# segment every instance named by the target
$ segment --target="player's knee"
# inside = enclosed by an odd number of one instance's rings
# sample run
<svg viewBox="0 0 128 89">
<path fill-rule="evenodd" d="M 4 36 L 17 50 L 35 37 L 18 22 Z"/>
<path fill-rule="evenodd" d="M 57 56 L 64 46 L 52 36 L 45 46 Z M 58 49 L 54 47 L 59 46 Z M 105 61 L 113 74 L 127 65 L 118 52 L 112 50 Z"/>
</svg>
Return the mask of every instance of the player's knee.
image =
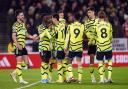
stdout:
<svg viewBox="0 0 128 89">
<path fill-rule="evenodd" d="M 90 60 L 93 61 L 94 61 L 95 54 L 94 56 L 94 54 L 90 54 Z"/>
<path fill-rule="evenodd" d="M 49 63 L 49 59 L 45 59 L 43 60 L 45 63 Z"/>
<path fill-rule="evenodd" d="M 108 66 L 108 70 L 112 70 L 112 66 Z"/>
</svg>

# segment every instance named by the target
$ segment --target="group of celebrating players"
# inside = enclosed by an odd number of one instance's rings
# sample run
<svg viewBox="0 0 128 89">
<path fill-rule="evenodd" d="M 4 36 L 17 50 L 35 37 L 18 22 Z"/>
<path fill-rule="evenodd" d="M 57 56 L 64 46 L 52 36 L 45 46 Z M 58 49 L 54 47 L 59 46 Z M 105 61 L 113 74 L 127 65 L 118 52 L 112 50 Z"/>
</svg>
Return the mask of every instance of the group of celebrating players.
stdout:
<svg viewBox="0 0 128 89">
<path fill-rule="evenodd" d="M 81 61 L 83 49 L 83 40 L 85 35 L 88 39 L 88 54 L 90 57 L 90 63 L 89 67 L 91 76 L 91 79 L 92 83 L 96 83 L 96 79 L 94 75 L 94 58 L 96 53 L 96 58 L 99 62 L 98 63 L 98 67 L 100 78 L 99 84 L 100 83 L 107 83 L 105 82 L 111 83 L 113 82 L 111 77 L 112 75 L 112 27 L 108 20 L 106 15 L 104 11 L 100 11 L 99 10 L 97 18 L 95 15 L 95 11 L 93 7 L 88 7 L 87 12 L 88 19 L 86 20 L 84 24 L 83 24 L 79 22 L 80 18 L 80 15 L 76 13 L 74 16 L 75 17 L 74 22 L 70 23 L 72 24 L 67 25 L 65 20 L 64 17 L 64 13 L 61 11 L 53 15 L 45 14 L 42 15 L 42 24 L 38 26 L 38 31 L 39 35 L 31 35 L 27 33 L 27 30 L 25 24 L 25 17 L 23 11 L 19 10 L 16 13 L 16 15 L 17 21 L 13 24 L 12 29 L 13 29 L 12 34 L 13 43 L 14 47 L 14 51 L 17 61 L 16 69 L 11 73 L 11 75 L 14 81 L 17 82 L 16 78 L 18 74 L 19 79 L 19 83 L 25 84 L 29 83 L 22 78 L 23 61 L 27 66 L 28 64 L 28 55 L 27 51 L 25 47 L 25 38 L 27 37 L 34 40 L 39 40 L 39 48 L 40 56 L 42 60 L 41 65 L 41 83 L 48 83 L 52 81 L 53 64 L 57 63 L 58 76 L 58 80 L 56 82 L 60 83 L 67 82 L 76 82 L 81 83 L 82 81 L 83 68 L 82 67 Z M 76 58 L 78 63 L 78 79 L 75 78 L 72 71 L 73 70 L 72 65 L 72 61 L 75 57 Z M 108 62 L 108 78 L 106 78 L 105 74 L 105 70 L 104 57 Z"/>
</svg>

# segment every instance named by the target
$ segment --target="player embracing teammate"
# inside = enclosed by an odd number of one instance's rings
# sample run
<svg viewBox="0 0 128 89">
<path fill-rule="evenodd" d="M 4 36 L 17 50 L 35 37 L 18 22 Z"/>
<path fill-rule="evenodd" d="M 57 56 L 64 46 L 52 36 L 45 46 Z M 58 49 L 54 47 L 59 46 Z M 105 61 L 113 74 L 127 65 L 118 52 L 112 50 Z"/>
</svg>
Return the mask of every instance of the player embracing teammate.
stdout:
<svg viewBox="0 0 128 89">
<path fill-rule="evenodd" d="M 111 83 L 113 82 L 111 77 L 112 73 L 112 28 L 111 24 L 107 21 L 107 17 L 104 11 L 99 11 L 98 13 L 98 17 L 95 16 L 95 11 L 93 7 L 89 7 L 87 10 L 88 19 L 85 23 L 85 31 L 89 40 L 88 45 L 88 53 L 90 56 L 90 71 L 92 83 L 95 83 L 96 81 L 95 77 L 93 73 L 94 73 L 94 57 L 96 53 L 96 58 L 98 61 L 98 67 L 100 78 L 100 79 L 99 83 L 103 83 L 107 82 Z M 104 56 L 106 61 L 107 59 L 108 63 L 108 79 L 106 79 L 105 74 L 105 69 Z"/>
<path fill-rule="evenodd" d="M 91 77 L 91 79 L 92 83 L 96 83 L 96 79 L 94 73 L 94 64 L 95 54 L 98 61 L 98 69 L 100 77 L 100 79 L 99 83 L 103 83 L 107 82 L 111 83 L 113 82 L 111 77 L 112 75 L 112 28 L 111 24 L 107 21 L 107 17 L 105 13 L 106 12 L 101 11 L 98 13 L 98 17 L 95 16 L 95 11 L 93 7 L 89 7 L 88 9 L 87 7 L 87 13 L 88 19 L 86 20 L 84 24 L 80 23 L 80 15 L 77 13 L 74 14 L 74 20 L 71 24 L 67 25 L 66 26 L 66 22 L 64 18 L 64 13 L 62 12 L 57 13 L 52 15 L 46 14 L 42 17 L 42 24 L 38 26 L 38 30 L 39 36 L 34 37 L 28 34 L 27 33 L 27 37 L 28 37 L 35 40 L 39 39 L 39 48 L 40 56 L 42 60 L 41 65 L 41 83 L 47 83 L 51 82 L 52 75 L 51 74 L 53 70 L 53 65 L 56 61 L 57 63 L 58 79 L 56 82 L 60 83 L 67 82 L 76 82 L 81 83 L 82 81 L 83 68 L 82 67 L 81 61 L 83 49 L 83 40 L 84 35 L 86 35 L 88 39 L 88 54 L 90 57 L 90 62 L 89 66 Z M 21 47 L 19 44 L 16 44 L 16 47 L 15 53 L 18 60 L 17 67 L 16 71 L 19 77 L 21 83 L 27 84 L 27 82 L 22 79 L 21 62 L 19 56 L 28 55 L 23 53 L 25 53 L 26 52 L 22 52 L 23 54 L 17 54 L 17 52 L 20 53 Z M 76 58 L 78 65 L 78 79 L 75 79 L 74 75 L 72 71 L 73 70 L 72 65 L 72 61 Z M 105 69 L 104 56 L 108 63 L 108 79 L 106 79 L 105 74 Z M 13 39 L 15 43 L 17 43 L 16 37 L 16 32 L 18 33 L 20 29 L 18 31 L 18 28 L 16 25 L 17 29 L 13 29 Z M 25 45 L 23 42 L 23 47 L 24 49 Z M 13 78 L 16 82 L 14 75 Z M 22 34 L 25 35 L 25 32 Z M 19 12 L 19 14 L 17 16 L 21 14 Z M 16 23 L 19 24 L 20 27 L 20 23 Z M 64 59 L 68 59 L 68 61 L 66 60 Z"/>
</svg>

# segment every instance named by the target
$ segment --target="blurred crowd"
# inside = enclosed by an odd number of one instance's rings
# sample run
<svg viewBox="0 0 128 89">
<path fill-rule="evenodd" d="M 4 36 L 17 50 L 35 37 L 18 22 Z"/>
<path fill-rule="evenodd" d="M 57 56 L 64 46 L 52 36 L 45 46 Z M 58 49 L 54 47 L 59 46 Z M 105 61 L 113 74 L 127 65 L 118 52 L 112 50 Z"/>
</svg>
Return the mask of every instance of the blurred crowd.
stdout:
<svg viewBox="0 0 128 89">
<path fill-rule="evenodd" d="M 38 33 L 36 28 L 37 28 L 38 25 L 41 24 L 41 14 L 43 13 L 47 13 L 51 14 L 56 13 L 61 10 L 64 11 L 65 18 L 67 23 L 68 24 L 72 23 L 72 22 L 74 19 L 74 13 L 79 13 L 81 17 L 81 18 L 80 22 L 83 23 L 87 18 L 86 11 L 88 6 L 93 6 L 95 9 L 97 15 L 98 11 L 105 11 L 108 17 L 108 19 L 112 25 L 113 27 L 113 37 L 116 38 L 120 38 L 127 37 L 128 39 L 128 0 L 9 0 L 8 5 L 7 18 L 8 28 L 11 32 L 11 27 L 13 23 L 15 20 L 15 15 L 14 15 L 16 10 L 18 9 L 22 9 L 24 11 L 26 18 L 26 22 L 28 30 L 28 31 L 30 34 L 34 34 Z"/>
</svg>

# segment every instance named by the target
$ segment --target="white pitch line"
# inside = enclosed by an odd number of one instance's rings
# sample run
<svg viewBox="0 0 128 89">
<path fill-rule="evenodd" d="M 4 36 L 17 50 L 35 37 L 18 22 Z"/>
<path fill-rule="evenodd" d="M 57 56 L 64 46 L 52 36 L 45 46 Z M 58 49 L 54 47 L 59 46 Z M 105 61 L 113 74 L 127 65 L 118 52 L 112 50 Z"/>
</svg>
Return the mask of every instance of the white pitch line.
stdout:
<svg viewBox="0 0 128 89">
<path fill-rule="evenodd" d="M 36 81 L 38 82 L 32 83 L 31 84 L 21 87 L 15 89 L 22 89 L 35 85 L 39 83 L 40 83 L 40 81 Z"/>
</svg>

